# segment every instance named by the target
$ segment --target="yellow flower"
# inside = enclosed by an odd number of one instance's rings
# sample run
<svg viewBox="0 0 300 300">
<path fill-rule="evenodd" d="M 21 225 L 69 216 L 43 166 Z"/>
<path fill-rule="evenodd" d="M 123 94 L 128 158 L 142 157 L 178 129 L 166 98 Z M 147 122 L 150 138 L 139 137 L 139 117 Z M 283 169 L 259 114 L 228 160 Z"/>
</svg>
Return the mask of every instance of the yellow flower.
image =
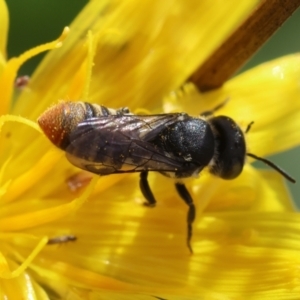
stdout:
<svg viewBox="0 0 300 300">
<path fill-rule="evenodd" d="M 128 106 L 135 112 L 146 110 L 152 113 L 182 111 L 195 115 L 211 108 L 229 98 L 228 103 L 216 113 L 230 115 L 244 130 L 251 121 L 256 121 L 247 135 L 248 150 L 260 156 L 272 154 L 300 144 L 300 110 L 299 93 L 300 55 L 292 55 L 264 64 L 229 81 L 220 89 L 200 94 L 191 83 L 178 92 L 174 92 L 212 52 L 252 10 L 257 1 L 226 1 L 226 5 L 209 1 L 136 1 L 90 1 L 74 22 L 68 35 L 66 29 L 58 40 L 30 50 L 19 57 L 6 61 L 5 54 L 7 19 L 5 3 L 0 0 L 0 89 L 2 93 L 0 111 L 0 244 L 0 297 L 11 299 L 253 299 L 298 299 L 300 292 L 299 278 L 300 256 L 300 214 L 294 211 L 282 177 L 272 170 L 258 171 L 247 163 L 242 174 L 234 181 L 223 181 L 203 172 L 199 178 L 187 180 L 186 185 L 191 192 L 197 208 L 192 245 L 194 254 L 190 255 L 186 245 L 186 206 L 176 193 L 171 180 L 156 173 L 150 174 L 149 182 L 157 201 L 156 209 L 149 209 L 140 204 L 145 202 L 138 187 L 138 174 L 94 177 L 90 183 L 90 175 L 70 165 L 61 151 L 55 148 L 40 131 L 34 121 L 45 109 L 61 100 L 83 100 L 115 108 Z M 13 83 L 19 66 L 28 58 L 48 49 L 53 49 L 38 68 L 16 101 L 12 103 Z M 59 239 L 71 239 L 65 244 L 55 244 Z"/>
</svg>

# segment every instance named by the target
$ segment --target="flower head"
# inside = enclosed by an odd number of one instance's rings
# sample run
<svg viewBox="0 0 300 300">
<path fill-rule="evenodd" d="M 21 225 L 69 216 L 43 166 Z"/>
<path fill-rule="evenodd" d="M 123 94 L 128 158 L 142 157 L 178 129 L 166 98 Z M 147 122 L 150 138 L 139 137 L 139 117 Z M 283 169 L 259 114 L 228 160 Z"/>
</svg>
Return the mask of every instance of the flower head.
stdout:
<svg viewBox="0 0 300 300">
<path fill-rule="evenodd" d="M 191 82 L 180 89 L 182 84 L 230 34 L 255 6 L 255 1 L 231 2 L 213 5 L 208 1 L 133 1 L 91 1 L 73 23 L 69 34 L 64 33 L 58 40 L 31 50 L 17 58 L 6 61 L 4 53 L 7 26 L 0 24 L 0 87 L 3 92 L 0 113 L 1 142 L 0 153 L 0 223 L 2 295 L 13 298 L 66 298 L 92 298 L 183 299 L 227 299 L 234 298 L 281 299 L 296 298 L 299 292 L 300 215 L 294 211 L 282 177 L 272 170 L 258 171 L 247 163 L 241 175 L 233 181 L 224 181 L 203 171 L 199 178 L 187 179 L 186 184 L 198 209 L 193 228 L 192 248 L 195 253 L 191 256 L 186 246 L 186 204 L 176 195 L 172 180 L 156 173 L 149 174 L 149 183 L 157 200 L 157 208 L 149 209 L 140 204 L 145 201 L 138 187 L 138 175 L 133 173 L 108 176 L 98 178 L 80 170 L 67 161 L 63 152 L 53 146 L 41 132 L 35 121 L 47 108 L 61 100 L 75 101 L 82 100 L 115 108 L 129 106 L 134 113 L 186 112 L 193 115 L 209 110 L 228 99 L 228 103 L 218 110 L 215 114 L 231 116 L 244 131 L 251 121 L 256 121 L 246 136 L 248 149 L 261 157 L 297 146 L 300 140 L 300 104 L 294 101 L 299 95 L 300 55 L 292 55 L 261 65 L 230 80 L 220 88 L 206 93 L 199 93 Z M 16 101 L 12 104 L 13 83 L 20 65 L 31 56 L 52 48 Z"/>
</svg>

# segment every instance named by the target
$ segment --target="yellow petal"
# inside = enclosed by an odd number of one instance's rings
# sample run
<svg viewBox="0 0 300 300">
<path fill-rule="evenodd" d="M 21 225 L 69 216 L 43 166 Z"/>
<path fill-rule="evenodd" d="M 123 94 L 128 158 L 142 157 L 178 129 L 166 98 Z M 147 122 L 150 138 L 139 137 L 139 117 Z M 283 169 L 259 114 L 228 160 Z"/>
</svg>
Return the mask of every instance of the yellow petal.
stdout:
<svg viewBox="0 0 300 300">
<path fill-rule="evenodd" d="M 150 0 L 142 1 L 133 0 L 125 2 L 101 1 L 90 1 L 71 26 L 72 32 L 64 44 L 63 48 L 47 56 L 32 78 L 31 83 L 33 93 L 23 93 L 18 100 L 14 113 L 22 112 L 31 118 L 35 118 L 52 103 L 60 99 L 69 99 L 70 85 L 73 85 L 74 76 L 79 79 L 78 70 L 84 70 L 87 50 L 86 43 L 87 30 L 91 30 L 98 40 L 98 45 L 94 63 L 93 73 L 89 96 L 90 102 L 96 102 L 114 107 L 130 105 L 132 109 L 146 105 L 153 108 L 158 107 L 160 98 L 167 92 L 179 86 L 191 73 L 234 29 L 258 2 L 253 0 L 238 2 L 232 0 L 223 5 L 219 3 L 212 5 L 209 0 L 201 1 L 166 1 L 154 3 Z"/>
<path fill-rule="evenodd" d="M 224 89 L 228 91 L 232 89 L 236 93 L 231 97 L 235 97 L 237 92 L 242 100 L 235 103 L 236 108 L 233 112 L 233 114 L 246 116 L 249 123 L 251 119 L 255 122 L 248 136 L 249 146 L 250 152 L 256 153 L 262 156 L 278 153 L 299 145 L 300 141 L 300 102 L 295 100 L 300 97 L 299 79 L 300 75 L 300 54 L 294 54 L 271 61 L 242 74 L 227 84 Z M 246 106 L 244 105 L 246 101 L 251 105 Z"/>
<path fill-rule="evenodd" d="M 6 49 L 7 43 L 8 25 L 8 21 L 9 17 L 7 8 L 6 4 L 4 0 L 0 0 L 0 74 L 2 73 L 6 60 Z"/>
<path fill-rule="evenodd" d="M 40 286 L 31 275 L 26 272 L 22 272 L 19 276 L 9 280 L 5 279 L 0 279 L 0 297 L 3 299 L 24 299 L 43 300 L 49 299 L 43 288 L 40 287 Z M 7 262 L 10 268 L 14 269 L 18 267 L 17 263 L 10 259 Z M 2 260 L 2 256 L 0 259 Z"/>
<path fill-rule="evenodd" d="M 247 141 L 248 151 L 262 157 L 284 151 L 296 146 L 300 144 L 300 101 L 296 101 L 300 96 L 299 80 L 300 76 L 300 58 L 299 54 L 291 54 L 260 65 L 228 81 L 223 87 L 211 92 L 199 94 L 192 85 L 187 85 L 183 92 L 164 98 L 164 109 L 166 112 L 175 111 L 185 111 L 194 115 L 198 112 L 209 110 L 228 99 L 226 105 L 217 111 L 215 115 L 226 115 L 230 116 L 245 130 L 248 124 L 253 121 L 255 121 L 250 131 L 246 136 Z"/>
<path fill-rule="evenodd" d="M 63 41 L 68 33 L 69 29 L 66 27 L 63 32 L 61 36 L 56 40 L 52 42 L 41 45 L 31 49 L 25 52 L 21 55 L 10 59 L 5 66 L 4 70 L 0 74 L 0 90 L 2 90 L 2 100 L 0 108 L 0 116 L 8 112 L 10 108 L 11 103 L 12 99 L 12 90 L 14 86 L 14 81 L 18 70 L 22 64 L 32 57 L 42 52 L 52 49 L 60 47 Z"/>
<path fill-rule="evenodd" d="M 193 180 L 190 187 L 193 191 L 193 197 L 197 205 L 197 209 L 199 212 L 204 211 L 236 211 L 236 212 L 245 210 L 250 211 L 294 211 L 295 209 L 291 202 L 290 196 L 284 180 L 281 175 L 271 170 L 259 171 L 248 165 L 246 165 L 241 175 L 234 180 L 226 181 L 218 178 L 214 178 L 210 175 L 206 176 L 201 176 L 200 180 Z"/>
<path fill-rule="evenodd" d="M 187 180 L 187 184 L 198 207 L 192 242 L 194 255 L 190 255 L 186 245 L 187 231 L 187 206 L 176 193 L 172 181 L 158 174 L 151 174 L 149 181 L 157 200 L 157 208 L 150 209 L 141 205 L 144 200 L 138 185 L 138 174 L 101 178 L 92 194 L 96 180 L 77 175 L 78 170 L 69 164 L 47 140 L 37 132 L 4 118 L 5 122 L 1 135 L 1 154 L 0 190 L 2 194 L 0 216 L 2 254 L 0 258 L 3 278 L 10 278 L 20 274 L 21 280 L 25 275 L 31 289 L 28 294 L 44 295 L 41 286 L 54 298 L 152 299 L 200 299 L 275 299 L 297 298 L 299 294 L 299 259 L 300 241 L 299 214 L 292 212 L 288 194 L 279 176 L 268 172 L 258 172 L 247 165 L 241 177 L 235 181 L 225 183 L 203 173 L 200 179 Z M 190 74 L 230 33 L 256 3 L 252 1 L 217 3 L 193 1 L 163 1 L 159 2 L 130 0 L 125 2 L 103 1 L 91 1 L 73 24 L 71 33 L 60 50 L 52 51 L 34 75 L 28 92 L 21 95 L 12 113 L 34 118 L 51 103 L 64 99 L 82 97 L 114 107 L 131 105 L 133 111 L 137 108 L 144 108 L 161 112 L 162 97 L 169 91 L 178 87 Z M 250 121 L 242 104 L 250 102 L 254 114 L 262 101 L 251 101 L 249 86 L 262 82 L 269 83 L 270 74 L 266 70 L 254 83 L 245 75 L 241 75 L 217 91 L 203 95 L 197 93 L 184 95 L 181 101 L 164 101 L 169 110 L 176 108 L 194 114 L 206 109 L 204 100 L 212 98 L 211 106 L 230 97 L 230 101 L 219 113 L 231 114 L 245 129 Z M 288 105 L 280 103 L 281 107 L 273 110 L 270 118 L 263 113 L 256 122 L 248 137 L 278 121 L 292 114 Z M 48 238 L 54 239 L 74 235 L 78 240 L 56 245 L 45 245 Z M 10 290 L 7 294 L 23 298 L 23 287 L 13 290 L 8 282 Z M 287 80 L 284 91 L 295 91 L 294 82 Z M 24 270 L 30 264 L 31 272 L 40 285 L 37 290 L 35 281 Z M 25 233 L 34 236 L 36 240 L 20 236 Z M 250 140 L 249 149 L 259 150 Z M 19 277 L 10 280 L 17 286 Z M 74 192 L 68 186 L 73 180 Z"/>
<path fill-rule="evenodd" d="M 251 213 L 247 212 L 209 213 L 198 215 L 194 228 L 193 247 L 195 254 L 190 256 L 184 242 L 186 237 L 184 222 L 185 211 L 169 206 L 159 205 L 153 210 L 127 203 L 116 202 L 110 205 L 111 199 L 102 199 L 100 204 L 92 201 L 79 210 L 77 217 L 60 221 L 52 229 L 45 227 L 43 231 L 70 230 L 79 238 L 75 243 L 46 247 L 33 268 L 42 273 L 46 281 L 60 285 L 66 282 L 78 287 L 100 289 L 103 293 L 120 290 L 131 295 L 135 294 L 137 290 L 143 295 L 182 295 L 193 296 L 198 295 L 222 294 L 228 297 L 239 297 L 244 300 L 249 295 L 253 295 L 255 299 L 272 299 L 277 292 L 279 299 L 286 299 L 287 295 L 296 295 L 300 292 L 297 274 L 300 264 L 299 254 L 300 246 L 300 215 L 295 213 Z M 43 228 L 35 228 L 34 232 L 41 232 Z M 115 273 L 120 280 L 115 281 Z M 130 209 L 123 210 L 129 205 Z"/>
</svg>

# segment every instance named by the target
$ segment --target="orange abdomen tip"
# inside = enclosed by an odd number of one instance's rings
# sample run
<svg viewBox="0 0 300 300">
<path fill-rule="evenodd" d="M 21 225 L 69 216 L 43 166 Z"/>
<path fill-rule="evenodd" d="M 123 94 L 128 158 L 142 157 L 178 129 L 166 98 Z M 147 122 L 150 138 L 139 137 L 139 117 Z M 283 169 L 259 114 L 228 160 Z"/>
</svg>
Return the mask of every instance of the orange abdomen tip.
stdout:
<svg viewBox="0 0 300 300">
<path fill-rule="evenodd" d="M 75 129 L 80 121 L 84 120 L 85 112 L 84 107 L 82 102 L 62 102 L 53 106 L 48 109 L 39 117 L 37 121 L 39 125 L 45 134 L 53 144 L 62 149 L 65 150 L 69 143 L 69 136 L 71 132 Z"/>
</svg>

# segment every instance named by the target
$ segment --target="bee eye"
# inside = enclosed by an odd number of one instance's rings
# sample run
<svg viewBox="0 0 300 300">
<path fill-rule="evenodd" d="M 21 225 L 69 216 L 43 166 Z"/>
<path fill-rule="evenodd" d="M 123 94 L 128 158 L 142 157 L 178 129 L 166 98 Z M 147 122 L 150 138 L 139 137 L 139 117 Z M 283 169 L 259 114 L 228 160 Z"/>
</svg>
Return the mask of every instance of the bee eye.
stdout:
<svg viewBox="0 0 300 300">
<path fill-rule="evenodd" d="M 224 116 L 210 118 L 209 122 L 214 129 L 216 146 L 214 160 L 213 164 L 210 169 L 211 173 L 224 179 L 234 179 L 242 172 L 245 161 L 246 152 L 246 148 L 245 141 L 243 133 L 239 127 L 231 118 Z"/>
</svg>

